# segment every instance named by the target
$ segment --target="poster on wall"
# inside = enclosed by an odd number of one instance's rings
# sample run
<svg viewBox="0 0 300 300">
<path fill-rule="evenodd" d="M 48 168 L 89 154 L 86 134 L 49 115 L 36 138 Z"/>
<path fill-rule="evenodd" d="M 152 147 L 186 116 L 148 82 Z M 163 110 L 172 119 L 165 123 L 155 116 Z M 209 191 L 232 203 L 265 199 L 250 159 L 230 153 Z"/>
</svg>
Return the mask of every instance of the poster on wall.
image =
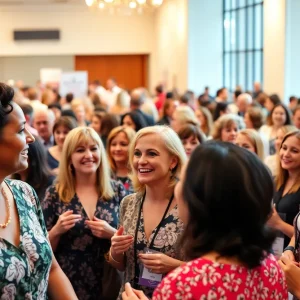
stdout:
<svg viewBox="0 0 300 300">
<path fill-rule="evenodd" d="M 62 73 L 62 69 L 56 68 L 44 68 L 40 69 L 40 78 L 41 82 L 44 86 L 49 85 L 50 85 L 54 88 L 58 88 L 58 86 L 60 82 Z"/>
<path fill-rule="evenodd" d="M 61 75 L 59 92 L 62 97 L 65 97 L 67 93 L 73 93 L 74 97 L 77 98 L 81 98 L 86 96 L 87 95 L 88 85 L 88 72 L 86 71 L 78 71 L 76 72 L 70 72 L 62 73 Z"/>
</svg>

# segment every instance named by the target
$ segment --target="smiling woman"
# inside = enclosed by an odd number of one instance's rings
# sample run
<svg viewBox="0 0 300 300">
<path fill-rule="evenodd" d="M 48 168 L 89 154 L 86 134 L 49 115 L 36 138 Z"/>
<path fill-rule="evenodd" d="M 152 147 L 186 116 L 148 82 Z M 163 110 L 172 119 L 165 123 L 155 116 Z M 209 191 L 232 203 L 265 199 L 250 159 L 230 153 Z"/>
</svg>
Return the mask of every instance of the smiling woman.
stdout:
<svg viewBox="0 0 300 300">
<path fill-rule="evenodd" d="M 105 256 L 110 247 L 110 239 L 115 232 L 118 224 L 119 208 L 120 203 L 125 194 L 124 185 L 110 179 L 110 172 L 104 148 L 100 138 L 93 128 L 86 127 L 78 127 L 69 132 L 64 143 L 56 185 L 49 187 L 42 205 L 51 244 L 57 259 L 60 265 L 70 280 L 79 299 L 114 299 L 119 288 L 118 283 L 119 278 L 117 271 L 111 268 L 115 280 L 113 288 L 108 292 L 112 293 L 107 297 L 104 292 L 107 287 L 105 280 L 108 272 L 103 270 L 106 265 Z"/>
<path fill-rule="evenodd" d="M 112 245 L 110 251 L 110 263 L 118 269 L 125 272 L 123 285 L 119 295 L 119 300 L 124 289 L 125 282 L 131 282 L 132 286 L 142 289 L 150 298 L 155 287 L 167 273 L 182 264 L 182 258 L 179 250 L 176 245 L 184 226 L 178 216 L 178 210 L 176 201 L 173 196 L 176 180 L 186 159 L 185 151 L 178 136 L 171 128 L 164 126 L 152 126 L 140 130 L 135 136 L 129 147 L 129 160 L 132 172 L 131 176 L 136 193 L 128 196 L 123 199 L 120 210 L 120 228 L 112 238 Z"/>
<path fill-rule="evenodd" d="M 61 270 L 52 254 L 51 248 L 47 238 L 47 233 L 40 205 L 35 192 L 29 185 L 21 181 L 4 179 L 10 174 L 22 171 L 28 167 L 28 144 L 34 142 L 34 138 L 25 127 L 25 117 L 20 107 L 12 101 L 14 94 L 13 89 L 4 84 L 0 83 L 0 188 L 0 249 L 1 253 L 0 262 L 0 299 L 47 299 L 47 289 L 52 299 L 77 299 L 69 282 Z"/>
</svg>

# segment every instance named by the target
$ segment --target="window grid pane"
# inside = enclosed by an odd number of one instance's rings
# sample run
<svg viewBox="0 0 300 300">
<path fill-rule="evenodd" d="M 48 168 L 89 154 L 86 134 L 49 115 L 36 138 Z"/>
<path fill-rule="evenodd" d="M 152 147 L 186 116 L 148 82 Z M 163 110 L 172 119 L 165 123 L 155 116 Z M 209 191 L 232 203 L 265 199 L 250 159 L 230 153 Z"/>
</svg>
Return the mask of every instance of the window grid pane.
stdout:
<svg viewBox="0 0 300 300">
<path fill-rule="evenodd" d="M 240 85 L 243 90 L 252 90 L 253 81 L 258 81 L 262 83 L 263 79 L 263 0 L 224 0 L 223 14 L 224 18 L 223 31 L 224 36 L 223 57 L 223 83 L 232 93 L 235 89 L 236 85 Z"/>
</svg>

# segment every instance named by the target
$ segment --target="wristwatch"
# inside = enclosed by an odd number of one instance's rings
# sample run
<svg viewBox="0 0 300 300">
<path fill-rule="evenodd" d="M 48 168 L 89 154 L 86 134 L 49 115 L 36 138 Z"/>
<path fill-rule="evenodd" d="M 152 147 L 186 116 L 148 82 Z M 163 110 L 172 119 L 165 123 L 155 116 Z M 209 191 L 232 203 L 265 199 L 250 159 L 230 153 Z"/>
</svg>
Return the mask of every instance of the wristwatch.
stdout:
<svg viewBox="0 0 300 300">
<path fill-rule="evenodd" d="M 284 252 L 289 250 L 293 252 L 295 251 L 295 248 L 292 246 L 288 246 L 282 251 Z"/>
</svg>

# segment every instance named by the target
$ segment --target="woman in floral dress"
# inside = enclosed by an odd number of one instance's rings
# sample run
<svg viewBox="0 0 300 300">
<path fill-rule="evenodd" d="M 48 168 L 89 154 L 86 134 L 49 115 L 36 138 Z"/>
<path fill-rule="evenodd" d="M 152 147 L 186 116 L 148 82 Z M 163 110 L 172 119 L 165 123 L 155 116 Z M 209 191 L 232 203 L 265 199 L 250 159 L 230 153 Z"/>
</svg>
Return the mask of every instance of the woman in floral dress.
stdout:
<svg viewBox="0 0 300 300">
<path fill-rule="evenodd" d="M 34 190 L 29 185 L 21 181 L 4 179 L 10 175 L 22 171 L 28 167 L 28 144 L 33 143 L 34 139 L 27 129 L 25 117 L 20 107 L 12 101 L 14 92 L 12 88 L 0 82 L 0 199 L 0 300 L 42 300 L 47 299 L 47 294 L 53 299 L 61 299 L 72 300 L 77 298 L 69 281 L 57 263 L 52 253 L 39 201 Z"/>
<path fill-rule="evenodd" d="M 70 280 L 79 299 L 84 300 L 105 299 L 102 288 L 110 282 L 104 282 L 103 269 L 105 265 L 105 255 L 110 247 L 110 239 L 116 230 L 119 218 L 119 204 L 125 194 L 123 185 L 110 179 L 108 163 L 103 145 L 98 135 L 92 128 L 80 127 L 70 131 L 65 141 L 62 157 L 59 168 L 58 182 L 47 190 L 46 196 L 42 204 L 45 219 L 52 247 L 58 262 L 63 270 Z M 116 281 L 113 292 L 119 287 Z"/>
<path fill-rule="evenodd" d="M 135 135 L 135 131 L 129 127 L 118 126 L 111 131 L 108 137 L 107 142 L 107 155 L 109 162 L 112 175 L 112 179 L 119 181 L 123 184 L 127 195 L 131 194 L 134 192 L 131 179 L 129 177 L 129 172 L 128 151 L 130 142 L 132 141 Z"/>
<path fill-rule="evenodd" d="M 272 211 L 271 205 L 274 191 L 273 181 L 268 170 L 259 158 L 245 149 L 229 143 L 209 142 L 195 149 L 187 166 L 183 171 L 175 190 L 175 196 L 178 202 L 179 214 L 185 225 L 185 229 L 181 245 L 186 256 L 190 261 L 175 270 L 166 276 L 153 294 L 152 300 L 201 299 L 247 300 L 254 299 L 288 299 L 287 287 L 284 276 L 274 256 L 269 252 L 274 241 L 276 235 L 265 225 Z M 126 283 L 126 290 L 123 294 L 123 300 L 148 299 L 141 291 L 135 291 Z"/>
<path fill-rule="evenodd" d="M 125 282 L 129 281 L 134 286 L 143 290 L 149 298 L 153 294 L 155 285 L 169 272 L 182 264 L 182 258 L 176 245 L 184 227 L 178 216 L 178 209 L 176 201 L 173 196 L 176 179 L 186 159 L 186 155 L 180 139 L 171 128 L 163 126 L 154 126 L 142 129 L 137 133 L 130 146 L 129 155 L 130 166 L 133 171 L 133 182 L 137 193 L 125 197 L 121 203 L 120 216 L 120 227 L 117 233 L 113 236 L 109 259 L 110 263 L 121 271 L 125 270 L 123 285 L 119 297 L 124 289 Z M 148 280 L 149 276 L 155 280 Z"/>
</svg>

